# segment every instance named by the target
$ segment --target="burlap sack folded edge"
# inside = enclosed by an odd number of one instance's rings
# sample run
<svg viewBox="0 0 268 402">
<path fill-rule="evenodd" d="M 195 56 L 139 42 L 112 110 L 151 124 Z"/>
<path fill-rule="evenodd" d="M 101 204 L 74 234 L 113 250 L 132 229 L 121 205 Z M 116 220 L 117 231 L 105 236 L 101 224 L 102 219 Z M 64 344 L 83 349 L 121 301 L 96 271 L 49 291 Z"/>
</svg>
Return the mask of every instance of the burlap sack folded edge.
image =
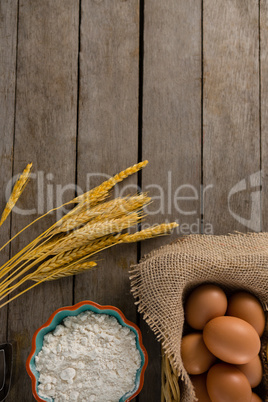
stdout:
<svg viewBox="0 0 268 402">
<path fill-rule="evenodd" d="M 250 265 L 260 262 L 259 255 L 265 256 L 265 266 L 267 270 L 267 278 L 265 273 L 265 279 L 268 279 L 268 233 L 250 233 L 244 234 L 236 233 L 222 236 L 206 235 L 191 235 L 180 238 L 170 244 L 161 247 L 144 256 L 139 263 L 131 266 L 130 275 L 131 291 L 136 300 L 135 303 L 138 307 L 138 311 L 142 314 L 144 319 L 155 334 L 158 341 L 161 341 L 163 349 L 170 361 L 174 371 L 182 381 L 182 401 L 191 401 L 195 400 L 195 394 L 190 379 L 188 375 L 175 358 L 172 345 L 170 343 L 170 336 L 167 330 L 162 326 L 160 313 L 160 321 L 152 311 L 156 311 L 159 306 L 155 300 L 153 310 L 143 298 L 144 291 L 142 270 L 150 265 L 150 269 L 161 257 L 176 253 L 182 255 L 184 264 L 190 256 L 196 257 L 196 250 L 192 248 L 184 250 L 184 245 L 188 243 L 198 244 L 202 248 L 204 245 L 202 257 L 207 253 L 206 247 L 210 242 L 215 245 L 211 248 L 214 254 L 216 245 L 217 255 L 207 255 L 202 263 L 205 264 L 209 263 L 209 258 L 220 263 L 220 265 L 227 265 L 231 262 L 236 268 L 235 261 L 230 257 L 235 257 L 237 253 L 241 259 L 241 250 L 245 253 L 245 257 L 242 252 L 242 264 L 247 263 L 250 259 Z M 268 388 L 268 369 L 267 356 L 268 324 L 266 328 L 262 341 L 261 357 L 265 373 L 263 382 L 265 390 L 265 401 L 268 401 L 268 396 L 266 396 Z M 222 284 L 222 278 L 217 281 L 219 272 L 211 278 L 200 278 L 200 281 L 194 281 L 189 285 L 193 287 L 205 281 Z M 226 281 L 225 285 L 236 290 L 241 289 L 249 290 L 242 283 L 240 288 L 238 281 L 234 286 Z M 262 304 L 265 311 L 268 312 L 268 290 L 266 290 L 267 296 L 264 302 L 262 297 Z M 224 252 L 226 252 L 228 259 L 225 258 Z M 181 342 L 182 331 L 181 327 L 180 338 Z M 244 273 L 248 274 L 245 268 Z M 184 300 L 181 300 L 182 305 Z"/>
</svg>

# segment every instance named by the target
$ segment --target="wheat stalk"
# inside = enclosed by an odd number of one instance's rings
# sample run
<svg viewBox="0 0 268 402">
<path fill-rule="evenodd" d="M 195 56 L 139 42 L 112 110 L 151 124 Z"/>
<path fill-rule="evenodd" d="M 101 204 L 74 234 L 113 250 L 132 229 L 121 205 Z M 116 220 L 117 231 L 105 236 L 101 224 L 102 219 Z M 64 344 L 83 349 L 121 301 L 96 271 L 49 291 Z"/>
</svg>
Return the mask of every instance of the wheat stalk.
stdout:
<svg viewBox="0 0 268 402">
<path fill-rule="evenodd" d="M 132 234 L 123 232 L 128 228 L 138 223 L 145 216 L 141 211 L 143 207 L 149 203 L 150 199 L 147 195 L 143 194 L 103 202 L 107 197 L 110 190 L 114 185 L 130 175 L 136 172 L 147 164 L 146 160 L 121 172 L 87 193 L 75 198 L 64 205 L 72 203 L 77 204 L 73 209 L 39 236 L 7 262 L 0 267 L 0 300 L 8 296 L 28 280 L 36 282 L 4 302 L 0 308 L 44 281 L 57 279 L 63 277 L 80 273 L 96 265 L 95 261 L 87 261 L 93 255 L 117 244 L 134 242 L 169 233 L 178 224 L 174 223 L 158 225 Z"/>
<path fill-rule="evenodd" d="M 39 245 L 40 254 L 36 257 L 41 259 L 41 255 L 47 255 L 48 249 L 45 247 L 40 246 L 40 242 L 46 243 L 54 234 L 58 233 L 58 227 L 64 222 L 70 220 L 74 216 L 89 208 L 90 203 L 95 205 L 106 197 L 108 196 L 108 191 L 117 183 L 132 174 L 133 174 L 147 165 L 148 161 L 144 161 L 134 165 L 121 172 L 85 194 L 84 201 L 82 196 L 76 198 L 62 205 L 51 210 L 34 220 L 15 235 L 0 248 L 0 252 L 12 241 L 25 230 L 42 218 L 46 217 L 48 214 L 65 206 L 76 202 L 81 201 L 74 209 L 70 211 L 62 218 L 34 240 L 22 250 L 15 255 L 0 268 L 0 272 L 5 273 L 13 269 L 15 265 L 21 263 L 23 260 L 27 262 L 27 253 L 34 249 L 35 246 Z M 32 165 L 30 164 L 26 166 Z"/>
<path fill-rule="evenodd" d="M 75 229 L 93 220 L 98 221 L 111 218 L 118 218 L 130 212 L 140 209 L 149 203 L 151 199 L 144 194 L 141 194 L 136 196 L 121 198 L 117 198 L 107 202 L 97 205 L 91 209 L 87 209 L 63 222 L 58 223 L 59 228 L 54 231 L 55 234 L 62 232 L 67 232 Z"/>
<path fill-rule="evenodd" d="M 81 195 L 73 199 L 73 202 L 80 203 L 90 202 L 90 206 L 92 207 L 97 200 L 101 197 L 106 195 L 116 184 L 122 181 L 129 176 L 137 172 L 148 164 L 147 160 L 144 161 L 139 163 L 132 166 L 117 174 L 101 184 L 101 185 L 92 190 Z"/>
<path fill-rule="evenodd" d="M 93 189 L 73 199 L 64 205 L 76 203 L 78 205 L 74 208 L 66 215 L 53 226 L 53 230 L 57 226 L 59 226 L 73 215 L 77 215 L 82 212 L 87 208 L 91 208 L 108 197 L 110 191 L 115 185 L 131 175 L 137 172 L 148 164 L 147 159 L 126 169 L 117 174 Z"/>
<path fill-rule="evenodd" d="M 49 277 L 50 274 L 53 274 L 54 270 L 60 270 L 62 266 L 69 264 L 69 268 L 73 264 L 79 260 L 90 257 L 97 252 L 105 249 L 112 246 L 119 242 L 120 235 L 114 236 L 107 236 L 100 239 L 96 241 L 89 242 L 86 246 L 79 247 L 75 247 L 73 243 L 73 249 L 61 252 L 49 259 L 41 263 L 41 261 L 38 261 L 40 264 L 34 272 L 21 280 L 24 281 L 31 279 L 37 274 L 44 273 L 44 277 Z M 29 266 L 20 271 L 16 276 L 8 277 L 2 281 L 0 287 L 0 296 L 5 289 L 10 293 L 24 282 L 20 282 L 10 288 L 6 289 L 9 286 L 28 271 Z M 35 263 L 32 263 L 31 269 Z"/>
<path fill-rule="evenodd" d="M 81 264 L 81 261 L 101 251 L 111 247 L 114 245 L 122 243 L 128 243 L 135 242 L 171 233 L 169 232 L 179 225 L 175 222 L 167 224 L 163 224 L 152 227 L 133 234 L 119 234 L 115 236 L 107 236 L 96 241 L 93 241 L 86 246 L 74 249 L 64 253 L 61 253 L 42 264 L 34 273 L 25 277 L 19 282 L 9 288 L 8 287 L 13 281 L 6 283 L 4 290 L 0 288 L 0 300 L 5 297 L 16 289 L 26 281 L 36 277 L 40 278 L 38 283 L 36 279 L 37 284 L 42 282 L 51 278 L 57 279 L 54 273 L 57 272 L 57 277 L 68 276 L 68 270 L 72 270 L 72 267 L 77 264 Z M 14 297 L 10 301 L 27 291 L 25 290 Z M 1 307 L 9 302 L 5 302 Z M 76 274 L 81 273 L 78 270 Z M 32 286 L 27 289 L 31 290 Z"/>
<path fill-rule="evenodd" d="M 36 239 L 20 252 L 22 253 L 26 252 L 28 247 L 34 243 L 37 244 L 41 239 L 55 231 L 55 227 L 60 225 L 63 222 L 71 218 L 71 216 L 76 215 L 87 208 L 92 207 L 105 199 L 108 195 L 110 190 L 119 182 L 131 175 L 135 173 L 147 165 L 148 161 L 146 160 L 128 168 L 111 178 L 104 182 L 100 185 L 85 193 L 69 201 L 58 207 L 52 209 L 47 212 L 41 216 L 37 218 L 17 233 L 0 248 L 0 252 L 12 241 L 24 231 L 41 219 L 42 219 L 52 212 L 62 208 L 63 207 L 70 204 L 79 203 L 77 206 L 70 211 L 63 217 L 57 222 L 48 229 Z M 28 166 L 33 164 L 29 164 Z"/>
<path fill-rule="evenodd" d="M 31 280 L 35 282 L 39 282 L 44 279 L 49 281 L 59 279 L 68 276 L 76 275 L 86 271 L 87 270 L 96 266 L 97 266 L 97 263 L 93 261 L 86 261 L 88 262 L 83 262 L 75 264 L 72 266 L 66 265 L 65 267 L 61 267 L 52 271 L 48 270 L 47 272 L 38 271 L 35 275 L 31 276 Z"/>
<path fill-rule="evenodd" d="M 176 222 L 171 222 L 173 223 L 162 224 L 148 228 L 140 231 L 133 234 L 129 234 L 123 235 L 124 237 L 122 238 L 124 243 L 129 243 L 136 242 L 152 238 L 169 234 L 172 230 L 179 226 Z"/>
<path fill-rule="evenodd" d="M 126 234 L 114 236 L 109 236 L 100 240 L 95 245 L 93 241 L 91 245 L 78 248 L 61 254 L 53 259 L 53 263 L 46 262 L 40 266 L 37 273 L 29 278 L 33 281 L 37 282 L 42 280 L 54 272 L 53 276 L 50 276 L 48 280 L 52 280 L 71 275 L 76 275 L 83 272 L 88 269 L 97 265 L 97 263 L 93 261 L 83 263 L 78 260 L 86 255 L 89 257 L 97 252 L 112 246 L 113 245 L 123 243 L 131 243 L 151 238 L 162 235 L 167 234 L 176 227 L 179 225 L 176 223 L 171 223 L 169 224 L 163 224 L 137 232 L 133 234 Z M 68 264 L 74 260 L 78 262 L 70 267 Z M 61 266 L 65 264 L 65 268 Z"/>
<path fill-rule="evenodd" d="M 26 167 L 16 182 L 13 188 L 12 192 L 8 201 L 1 216 L 0 222 L 0 226 L 2 226 L 3 222 L 6 220 L 17 201 L 22 193 L 29 179 L 30 173 L 32 167 L 32 163 L 31 163 L 26 166 Z"/>
<path fill-rule="evenodd" d="M 54 256 L 40 265 L 37 271 L 44 269 L 44 272 L 52 271 L 54 269 L 58 269 L 60 266 L 69 264 L 76 260 L 80 259 L 85 256 L 89 257 L 96 253 L 108 248 L 114 245 L 122 243 L 132 243 L 168 234 L 179 225 L 175 223 L 163 224 L 159 225 L 142 230 L 133 234 L 124 234 L 110 235 L 95 239 L 87 243 L 86 245 L 78 247 L 73 247 L 78 243 L 71 243 L 72 249 L 65 247 Z M 22 271 L 15 277 L 10 277 L 1 282 L 0 289 L 9 285 L 27 271 L 26 267 L 26 271 Z M 41 256 L 44 260 L 52 250 L 44 252 Z M 53 247 L 57 246 L 57 242 L 53 243 Z"/>
<path fill-rule="evenodd" d="M 109 234 L 118 233 L 138 223 L 142 219 L 142 215 L 135 212 L 117 219 L 111 219 L 91 224 L 89 223 L 81 228 L 74 231 L 67 235 L 55 245 L 51 252 L 52 254 L 69 250 L 69 249 L 73 248 L 73 244 L 75 244 L 79 247 L 88 244 L 89 241 L 95 240 Z"/>
<path fill-rule="evenodd" d="M 121 199 L 115 199 L 95 207 L 91 210 L 87 210 L 78 216 L 78 224 L 76 224 L 76 218 L 71 217 L 70 219 L 60 225 L 59 231 L 67 230 L 69 227 L 72 229 L 88 221 L 91 215 L 91 223 L 101 222 L 112 218 L 119 217 L 136 209 L 139 209 L 150 202 L 150 198 L 143 194 L 139 195 Z M 64 233 L 58 233 L 56 229 L 56 235 L 50 241 L 44 242 L 40 245 L 34 248 L 29 252 L 24 254 L 22 258 L 27 260 L 40 258 L 48 255 L 48 253 L 55 254 L 60 251 L 59 248 L 68 240 Z M 103 225 L 98 225 L 99 231 L 103 230 Z M 66 244 L 65 250 L 69 250 L 71 248 Z M 9 272 L 9 267 L 7 267 L 5 272 Z M 88 243 L 88 238 L 83 239 Z M 71 238 L 69 244 L 72 246 Z M 101 233 L 102 237 L 104 234 L 102 231 Z M 136 223 L 136 219 L 135 217 L 134 223 Z M 59 243 L 60 239 L 63 242 Z M 0 273 L 0 279 L 1 277 L 1 271 Z"/>
<path fill-rule="evenodd" d="M 44 276 L 60 268 L 60 266 L 65 264 L 67 269 L 68 265 L 67 264 L 73 261 L 76 261 L 85 256 L 91 257 L 92 255 L 113 245 L 123 243 L 131 243 L 136 242 L 170 233 L 174 228 L 179 225 L 176 223 L 172 223 L 168 224 L 163 224 L 140 231 L 133 234 L 123 234 L 115 236 L 108 236 L 99 240 L 98 242 L 93 242 L 87 246 L 81 247 L 61 254 L 53 258 L 49 261 L 42 264 L 38 270 L 38 275 L 30 278 L 35 281 L 43 279 Z M 78 261 L 72 268 L 72 270 L 77 270 L 76 274 L 84 271 L 84 269 L 76 269 L 76 265 L 81 266 L 83 264 Z M 82 267 L 86 267 L 87 262 L 86 261 Z M 59 276 L 64 276 L 64 272 Z M 92 266 L 97 265 L 95 262 Z"/>
</svg>

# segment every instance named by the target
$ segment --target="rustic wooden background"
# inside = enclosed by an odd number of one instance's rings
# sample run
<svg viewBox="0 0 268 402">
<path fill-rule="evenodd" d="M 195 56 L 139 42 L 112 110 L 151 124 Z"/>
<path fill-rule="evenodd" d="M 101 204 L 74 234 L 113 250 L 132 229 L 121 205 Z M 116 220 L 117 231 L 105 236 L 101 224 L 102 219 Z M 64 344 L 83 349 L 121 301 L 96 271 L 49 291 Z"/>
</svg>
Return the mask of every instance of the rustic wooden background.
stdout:
<svg viewBox="0 0 268 402">
<path fill-rule="evenodd" d="M 266 182 L 268 171 L 268 0 L 0 0 L 0 120 L 1 126 L 0 163 L 1 209 L 6 202 L 6 188 L 12 176 L 22 171 L 28 162 L 33 162 L 33 178 L 19 202 L 20 209 L 39 209 L 29 215 L 13 214 L 0 230 L 2 244 L 44 210 L 57 202 L 57 192 L 60 186 L 75 184 L 85 190 L 89 173 L 114 174 L 142 159 L 149 159 L 149 164 L 141 174 L 130 178 L 126 184 L 140 186 L 156 198 L 147 221 L 152 224 L 177 219 L 180 224 L 179 232 L 173 235 L 212 231 L 221 234 L 233 231 L 268 230 L 268 189 Z M 112 304 L 122 309 L 126 316 L 140 325 L 149 357 L 144 387 L 136 402 L 160 402 L 160 379 L 161 351 L 149 328 L 137 313 L 129 287 L 128 266 L 150 250 L 168 242 L 172 238 L 162 238 L 140 245 L 127 245 L 102 253 L 99 269 L 79 276 L 41 285 L 1 310 L 0 342 L 11 341 L 15 346 L 12 385 L 7 401 L 33 401 L 30 383 L 25 367 L 33 333 L 57 308 L 87 299 L 103 304 Z M 56 218 L 52 214 L 46 222 L 41 221 L 6 248 L 1 257 L 2 262 L 17 251 Z M 165 204 L 159 204 L 157 185 L 162 187 Z M 238 191 L 228 200 L 232 188 L 241 181 Z M 75 189 L 70 187 L 64 196 L 70 200 Z M 43 190 L 43 205 L 37 205 L 37 198 Z M 89 182 L 93 185 L 103 181 L 97 176 Z M 43 176 L 44 187 L 39 186 Z M 230 214 L 230 208 L 237 216 Z"/>
</svg>

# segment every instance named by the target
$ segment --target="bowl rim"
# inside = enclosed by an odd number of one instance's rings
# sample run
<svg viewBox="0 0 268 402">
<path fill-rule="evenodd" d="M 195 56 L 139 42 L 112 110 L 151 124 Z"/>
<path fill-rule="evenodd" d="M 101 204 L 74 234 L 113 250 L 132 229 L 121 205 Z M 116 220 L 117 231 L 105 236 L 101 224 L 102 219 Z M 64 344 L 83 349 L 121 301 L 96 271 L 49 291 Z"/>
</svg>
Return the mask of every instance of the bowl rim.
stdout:
<svg viewBox="0 0 268 402">
<path fill-rule="evenodd" d="M 99 310 L 112 310 L 118 313 L 124 323 L 131 327 L 135 328 L 138 338 L 139 346 L 144 356 L 144 363 L 141 369 L 140 376 L 140 380 L 138 389 L 129 397 L 124 402 L 128 402 L 135 398 L 139 394 L 143 387 L 144 383 L 144 376 L 146 368 L 148 364 L 148 355 L 142 341 L 142 336 L 140 328 L 134 323 L 128 320 L 120 309 L 114 306 L 108 305 L 101 305 L 95 302 L 89 300 L 85 300 L 70 306 L 66 306 L 59 308 L 52 313 L 47 321 L 36 330 L 32 338 L 31 347 L 31 351 L 26 361 L 26 369 L 28 374 L 31 379 L 32 387 L 32 391 L 33 395 L 38 402 L 45 402 L 45 399 L 41 399 L 41 397 L 37 394 L 36 390 L 37 386 L 37 379 L 30 367 L 30 363 L 35 353 L 36 349 L 36 339 L 39 332 L 44 328 L 49 327 L 55 317 L 59 312 L 67 310 L 72 311 L 79 309 L 82 305 L 90 305 L 94 307 Z"/>
</svg>

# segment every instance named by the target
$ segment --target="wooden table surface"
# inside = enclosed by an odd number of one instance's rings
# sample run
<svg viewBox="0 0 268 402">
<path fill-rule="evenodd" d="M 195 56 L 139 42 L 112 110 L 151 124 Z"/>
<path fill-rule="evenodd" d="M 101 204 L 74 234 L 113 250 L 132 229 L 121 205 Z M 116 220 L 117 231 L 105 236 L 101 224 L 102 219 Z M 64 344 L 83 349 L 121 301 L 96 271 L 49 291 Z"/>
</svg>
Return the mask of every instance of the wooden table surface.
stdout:
<svg viewBox="0 0 268 402">
<path fill-rule="evenodd" d="M 32 401 L 31 386 L 25 367 L 33 333 L 57 308 L 88 299 L 103 304 L 114 304 L 141 327 L 149 358 L 144 387 L 136 402 L 160 402 L 161 350 L 150 329 L 138 314 L 130 289 L 128 267 L 149 251 L 181 235 L 192 233 L 223 234 L 237 230 L 241 232 L 268 230 L 268 188 L 266 184 L 268 167 L 268 1 L 262 0 L 0 0 L 0 120 L 1 124 L 0 163 L 1 208 L 4 208 L 11 178 L 23 170 L 28 162 L 33 162 L 33 176 L 18 204 L 20 211 L 14 212 L 0 229 L 0 239 L 2 244 L 36 217 L 74 196 L 76 184 L 80 192 L 102 182 L 104 178 L 146 158 L 150 163 L 141 174 L 129 178 L 121 189 L 125 194 L 135 192 L 138 186 L 155 198 L 148 210 L 147 222 L 152 224 L 176 220 L 180 223 L 179 230 L 170 237 L 147 241 L 141 245 L 125 245 L 103 252 L 98 268 L 76 277 L 43 284 L 1 309 L 0 342 L 11 341 L 15 346 L 12 385 L 7 401 Z M 2 262 L 19 250 L 57 218 L 52 213 L 46 221 L 40 221 L 2 251 Z"/>
</svg>

